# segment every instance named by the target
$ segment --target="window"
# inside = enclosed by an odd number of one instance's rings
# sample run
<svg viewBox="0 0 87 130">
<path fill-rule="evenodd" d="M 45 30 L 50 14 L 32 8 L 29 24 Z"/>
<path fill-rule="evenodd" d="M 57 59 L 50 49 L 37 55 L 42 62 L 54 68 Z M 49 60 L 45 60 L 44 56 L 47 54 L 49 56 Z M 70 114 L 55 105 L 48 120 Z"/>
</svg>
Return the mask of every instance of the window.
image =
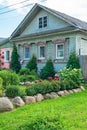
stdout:
<svg viewBox="0 0 87 130">
<path fill-rule="evenodd" d="M 25 58 L 30 58 L 30 52 L 29 47 L 25 47 Z"/>
<path fill-rule="evenodd" d="M 62 44 L 56 44 L 56 58 L 59 59 L 64 58 L 64 45 Z"/>
<path fill-rule="evenodd" d="M 40 46 L 39 49 L 39 57 L 40 59 L 44 59 L 45 57 L 45 46 Z"/>
<path fill-rule="evenodd" d="M 40 17 L 39 20 L 39 28 L 43 28 L 47 27 L 47 16 L 43 16 L 45 17 Z"/>
<path fill-rule="evenodd" d="M 8 50 L 6 51 L 5 52 L 5 61 L 9 61 L 10 59 L 10 51 Z"/>
</svg>

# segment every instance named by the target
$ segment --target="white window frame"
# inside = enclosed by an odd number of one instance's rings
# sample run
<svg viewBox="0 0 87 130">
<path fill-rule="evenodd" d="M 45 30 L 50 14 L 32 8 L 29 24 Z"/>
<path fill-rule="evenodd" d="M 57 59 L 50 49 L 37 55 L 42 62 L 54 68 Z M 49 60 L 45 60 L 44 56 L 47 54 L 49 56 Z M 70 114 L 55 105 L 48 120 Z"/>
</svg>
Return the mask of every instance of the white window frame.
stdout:
<svg viewBox="0 0 87 130">
<path fill-rule="evenodd" d="M 46 15 L 44 16 L 42 16 L 38 18 L 38 27 L 39 29 L 47 28 L 48 26 L 48 16 Z M 45 27 L 44 27 L 44 17 L 47 17 L 47 24 L 46 22 L 47 26 Z M 42 27 L 40 28 L 39 25 L 39 19 L 42 18 Z"/>
<path fill-rule="evenodd" d="M 39 59 L 45 59 L 45 45 L 40 45 L 39 48 Z M 40 57 L 40 48 L 43 47 L 44 47 L 44 57 Z"/>
<path fill-rule="evenodd" d="M 64 57 L 64 44 L 60 43 L 62 44 L 56 44 L 56 59 L 63 59 Z M 59 58 L 57 55 L 57 50 L 58 52 L 57 47 L 59 45 L 63 45 L 63 57 L 60 56 Z"/>
<path fill-rule="evenodd" d="M 5 60 L 5 62 L 9 62 L 10 60 L 10 50 L 5 50 L 5 56 L 4 54 Z M 7 61 L 6 57 L 7 59 L 7 52 L 9 52 L 9 59 Z"/>
<path fill-rule="evenodd" d="M 26 54 L 25 49 L 28 48 L 29 50 L 29 56 L 30 54 L 30 48 L 28 47 L 24 47 L 24 59 L 30 59 L 30 55 L 29 57 L 25 57 L 25 52 Z"/>
</svg>

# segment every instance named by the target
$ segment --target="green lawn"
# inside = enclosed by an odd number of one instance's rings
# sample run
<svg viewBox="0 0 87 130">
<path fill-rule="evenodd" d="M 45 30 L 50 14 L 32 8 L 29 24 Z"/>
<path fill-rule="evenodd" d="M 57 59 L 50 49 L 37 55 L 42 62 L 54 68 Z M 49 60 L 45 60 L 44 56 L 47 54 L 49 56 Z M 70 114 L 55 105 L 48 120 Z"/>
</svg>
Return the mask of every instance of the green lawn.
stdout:
<svg viewBox="0 0 87 130">
<path fill-rule="evenodd" d="M 1 113 L 0 114 L 0 130 L 87 130 L 87 90 L 85 90 L 85 91 L 68 95 L 67 96 L 56 99 L 50 100 L 46 100 L 42 102 L 33 104 L 31 105 L 27 105 L 23 107 L 17 109 L 11 112 Z M 45 128 L 47 122 L 48 127 Z M 45 122 L 44 120 L 45 120 L 47 121 Z M 58 126 L 60 127 L 55 127 Z M 32 126 L 33 124 L 33 128 Z M 50 129 L 49 127 L 50 125 Z M 47 120 L 46 119 L 47 117 Z M 44 125 L 43 123 L 44 122 Z"/>
</svg>

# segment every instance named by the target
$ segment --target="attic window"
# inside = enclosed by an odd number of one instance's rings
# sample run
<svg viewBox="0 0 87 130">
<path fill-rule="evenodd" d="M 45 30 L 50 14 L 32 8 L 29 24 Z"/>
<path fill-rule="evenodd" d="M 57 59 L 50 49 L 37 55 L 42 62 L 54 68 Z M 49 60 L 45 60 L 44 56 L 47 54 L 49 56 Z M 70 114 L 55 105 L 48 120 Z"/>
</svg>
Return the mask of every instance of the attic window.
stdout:
<svg viewBox="0 0 87 130">
<path fill-rule="evenodd" d="M 45 17 L 40 17 L 39 20 L 39 28 L 43 28 L 47 27 L 47 16 L 43 16 Z"/>
</svg>

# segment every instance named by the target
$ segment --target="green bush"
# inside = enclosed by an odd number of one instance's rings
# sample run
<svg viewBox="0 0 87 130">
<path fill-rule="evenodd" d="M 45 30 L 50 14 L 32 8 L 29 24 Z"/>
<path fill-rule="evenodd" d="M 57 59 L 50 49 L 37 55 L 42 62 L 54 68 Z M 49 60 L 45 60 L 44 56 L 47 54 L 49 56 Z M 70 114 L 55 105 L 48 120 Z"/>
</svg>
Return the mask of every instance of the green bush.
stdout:
<svg viewBox="0 0 87 130">
<path fill-rule="evenodd" d="M 66 67 L 72 69 L 76 68 L 79 69 L 80 67 L 79 59 L 77 55 L 76 56 L 76 52 L 75 54 L 74 52 L 70 54 L 69 59 L 67 63 Z"/>
<path fill-rule="evenodd" d="M 21 69 L 19 72 L 20 75 L 29 75 L 30 74 L 30 70 L 27 68 L 23 68 L 25 69 Z"/>
<path fill-rule="evenodd" d="M 22 97 L 26 96 L 26 87 L 24 86 L 20 86 L 20 89 L 19 96 Z"/>
<path fill-rule="evenodd" d="M 37 60 L 35 55 L 34 54 L 27 64 L 26 67 L 27 68 L 31 71 L 34 70 L 37 72 Z"/>
<path fill-rule="evenodd" d="M 8 70 L 3 70 L 1 71 L 0 72 L 0 76 L 3 80 L 3 84 L 2 84 L 5 89 L 6 87 L 7 86 L 11 85 L 15 85 L 19 84 L 19 77 L 15 72 Z"/>
<path fill-rule="evenodd" d="M 14 44 L 12 53 L 11 58 L 10 65 L 10 69 L 16 72 L 17 73 L 20 71 L 21 67 L 21 65 L 19 59 L 19 55 L 18 54 L 16 45 Z"/>
<path fill-rule="evenodd" d="M 48 59 L 45 66 L 43 68 L 40 73 L 40 77 L 43 79 L 48 79 L 49 75 L 50 77 L 54 77 L 55 72 L 52 60 L 50 59 Z"/>
<path fill-rule="evenodd" d="M 3 80 L 0 76 L 0 89 L 2 89 Z"/>
<path fill-rule="evenodd" d="M 60 84 L 61 84 L 61 88 L 64 89 L 64 88 L 69 89 L 76 88 L 80 86 L 81 86 L 82 76 L 82 74 L 81 69 L 63 69 L 65 70 L 61 70 L 58 72 L 59 74 L 60 79 L 62 80 Z"/>
<path fill-rule="evenodd" d="M 20 78 L 20 82 L 22 82 L 31 81 L 29 82 L 39 79 L 35 76 L 37 75 L 28 75 L 24 76 L 26 75 L 21 75 Z"/>
<path fill-rule="evenodd" d="M 41 83 L 34 84 L 28 87 L 27 86 L 26 92 L 28 96 L 36 95 L 37 93 L 46 94 L 44 93 L 56 92 L 60 90 L 60 84 L 59 86 L 58 81 L 51 81 L 51 82 L 44 80 L 46 81 L 42 81 Z"/>
<path fill-rule="evenodd" d="M 19 86 L 11 85 L 13 86 L 9 86 L 6 90 L 6 95 L 7 97 L 11 97 L 12 98 L 20 95 L 20 90 Z"/>
</svg>

